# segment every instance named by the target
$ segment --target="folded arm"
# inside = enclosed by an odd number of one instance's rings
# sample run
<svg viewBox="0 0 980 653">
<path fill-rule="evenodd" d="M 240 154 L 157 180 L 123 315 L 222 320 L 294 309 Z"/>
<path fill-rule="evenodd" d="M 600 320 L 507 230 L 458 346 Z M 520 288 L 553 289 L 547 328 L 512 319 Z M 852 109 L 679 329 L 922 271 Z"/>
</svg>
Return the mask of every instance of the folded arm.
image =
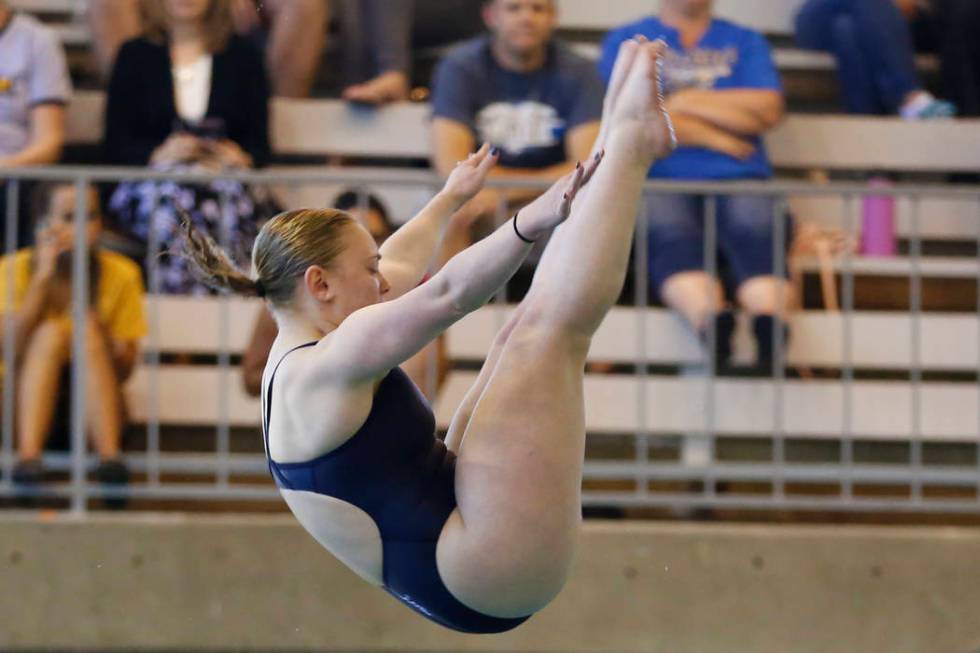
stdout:
<svg viewBox="0 0 980 653">
<path fill-rule="evenodd" d="M 689 147 L 699 147 L 708 149 L 728 155 L 738 159 L 748 159 L 755 151 L 755 145 L 750 141 L 735 135 L 699 118 L 681 114 L 676 114 L 672 116 L 679 145 Z"/>
<path fill-rule="evenodd" d="M 755 136 L 760 135 L 772 128 L 782 119 L 785 109 L 785 104 L 782 94 L 775 90 L 755 89 L 707 90 L 689 89 L 673 94 L 667 101 L 667 107 L 673 117 L 684 116 L 696 118 L 733 134 L 745 136 Z"/>
</svg>

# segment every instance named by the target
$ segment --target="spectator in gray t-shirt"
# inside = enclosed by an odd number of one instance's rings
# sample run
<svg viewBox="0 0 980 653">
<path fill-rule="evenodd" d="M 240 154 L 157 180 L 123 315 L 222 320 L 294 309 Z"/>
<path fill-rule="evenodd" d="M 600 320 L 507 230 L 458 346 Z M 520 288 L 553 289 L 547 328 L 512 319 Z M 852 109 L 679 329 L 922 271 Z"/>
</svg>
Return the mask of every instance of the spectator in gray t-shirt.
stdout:
<svg viewBox="0 0 980 653">
<path fill-rule="evenodd" d="M 65 137 L 65 106 L 70 99 L 71 87 L 65 56 L 56 35 L 33 18 L 25 15 L 13 13 L 4 0 L 0 0 L 0 181 L 3 182 L 3 168 L 50 164 L 59 161 Z M 29 191 L 21 185 L 19 242 L 24 245 L 30 241 L 26 207 Z M 0 182 L 0 216 L 5 218 L 7 185 Z"/>
<path fill-rule="evenodd" d="M 604 87 L 594 64 L 579 56 L 553 37 L 557 27 L 557 0 L 491 0 L 485 4 L 484 17 L 491 32 L 457 47 L 440 63 L 433 78 L 432 165 L 442 176 L 449 176 L 457 162 L 464 159 L 485 141 L 500 149 L 500 163 L 491 176 L 519 175 L 527 179 L 552 180 L 570 171 L 589 156 L 599 131 Z M 467 223 L 495 215 L 501 206 L 510 212 L 530 201 L 538 194 L 524 189 L 485 189 L 465 207 L 448 231 L 443 259 L 469 244 L 469 234 L 460 235 Z"/>
</svg>

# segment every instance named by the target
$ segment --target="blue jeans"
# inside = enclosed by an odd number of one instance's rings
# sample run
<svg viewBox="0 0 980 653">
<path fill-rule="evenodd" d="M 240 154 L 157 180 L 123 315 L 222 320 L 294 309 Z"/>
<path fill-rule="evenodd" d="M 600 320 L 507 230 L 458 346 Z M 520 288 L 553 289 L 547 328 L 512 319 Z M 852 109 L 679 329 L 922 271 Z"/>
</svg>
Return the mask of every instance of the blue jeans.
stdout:
<svg viewBox="0 0 980 653">
<path fill-rule="evenodd" d="M 733 291 L 752 278 L 770 276 L 786 276 L 786 267 L 780 272 L 776 271 L 774 245 L 774 221 L 777 207 L 774 198 L 763 196 L 718 196 L 717 200 L 716 223 L 716 243 L 721 256 L 721 264 L 717 267 L 727 289 Z M 646 204 L 648 223 L 648 267 L 652 287 L 659 293 L 666 279 L 678 273 L 705 270 L 705 196 L 658 193 L 650 196 Z M 784 253 L 792 231 L 791 221 L 787 215 L 784 222 Z"/>
<path fill-rule="evenodd" d="M 908 24 L 893 0 L 808 0 L 801 9 L 796 20 L 796 38 L 801 47 L 833 53 L 837 61 L 838 73 L 847 109 L 850 113 L 883 115 L 897 113 L 907 95 L 923 87 L 915 67 L 912 40 Z"/>
</svg>

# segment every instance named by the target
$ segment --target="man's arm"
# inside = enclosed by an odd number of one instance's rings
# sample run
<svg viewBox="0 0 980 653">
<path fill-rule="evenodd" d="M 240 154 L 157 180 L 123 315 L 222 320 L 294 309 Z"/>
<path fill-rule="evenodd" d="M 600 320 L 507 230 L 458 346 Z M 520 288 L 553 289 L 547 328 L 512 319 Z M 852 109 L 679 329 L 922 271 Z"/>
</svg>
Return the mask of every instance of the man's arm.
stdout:
<svg viewBox="0 0 980 653">
<path fill-rule="evenodd" d="M 680 114 L 672 115 L 678 142 L 680 146 L 700 147 L 716 151 L 743 160 L 749 158 L 755 151 L 755 145 L 751 142 L 732 134 L 696 117 Z"/>
<path fill-rule="evenodd" d="M 455 168 L 458 162 L 466 159 L 475 150 L 475 141 L 468 127 L 462 123 L 444 117 L 435 117 L 432 123 L 432 164 L 441 177 L 447 178 Z"/>
<path fill-rule="evenodd" d="M 24 149 L 7 157 L 0 157 L 0 167 L 10 167 L 40 165 L 55 163 L 60 159 L 65 138 L 65 109 L 62 105 L 54 104 L 44 104 L 33 107 L 30 114 L 31 130 L 30 140 Z"/>
<path fill-rule="evenodd" d="M 751 136 L 760 135 L 775 126 L 782 119 L 785 109 L 784 99 L 780 92 L 766 89 L 747 89 L 713 90 L 690 89 L 674 93 L 667 101 L 667 106 L 673 118 L 683 115 L 699 119 L 732 134 Z"/>
<path fill-rule="evenodd" d="M 526 179 L 535 179 L 552 182 L 573 170 L 578 162 L 583 162 L 589 159 L 593 145 L 599 134 L 600 122 L 588 122 L 569 130 L 565 138 L 565 144 L 569 159 L 558 164 L 541 168 L 519 168 L 498 166 L 490 172 L 490 178 L 498 178 L 519 176 Z M 460 123 L 444 118 L 436 118 L 433 122 L 433 163 L 439 174 L 445 177 L 451 173 L 458 161 L 465 160 L 475 146 L 475 141 L 468 127 Z M 494 189 L 485 189 L 464 208 L 465 212 L 485 215 L 494 213 L 498 206 L 524 203 L 533 200 L 541 191 L 532 189 Z"/>
</svg>

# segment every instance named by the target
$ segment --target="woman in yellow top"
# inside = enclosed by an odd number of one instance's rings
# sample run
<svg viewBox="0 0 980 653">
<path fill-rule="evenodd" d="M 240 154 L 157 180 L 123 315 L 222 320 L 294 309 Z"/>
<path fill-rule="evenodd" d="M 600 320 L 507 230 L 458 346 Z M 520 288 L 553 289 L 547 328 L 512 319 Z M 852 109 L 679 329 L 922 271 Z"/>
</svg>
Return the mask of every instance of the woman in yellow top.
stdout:
<svg viewBox="0 0 980 653">
<path fill-rule="evenodd" d="M 12 313 L 16 356 L 15 388 L 18 396 L 16 421 L 18 462 L 13 476 L 16 485 L 35 485 L 43 480 L 41 453 L 51 433 L 71 356 L 71 269 L 74 234 L 73 222 L 76 190 L 71 184 L 40 189 L 35 228 L 37 245 L 0 259 L 0 339 L 7 328 L 8 313 Z M 102 225 L 97 192 L 88 188 L 88 237 L 91 266 L 91 299 L 86 328 L 87 356 L 85 411 L 91 442 L 101 461 L 96 475 L 105 483 L 125 484 L 129 475 L 119 456 L 123 419 L 121 384 L 130 376 L 138 357 L 139 341 L 148 332 L 143 307 L 143 285 L 139 266 L 124 256 L 99 249 L 97 244 Z M 12 277 L 13 289 L 7 288 Z"/>
</svg>

